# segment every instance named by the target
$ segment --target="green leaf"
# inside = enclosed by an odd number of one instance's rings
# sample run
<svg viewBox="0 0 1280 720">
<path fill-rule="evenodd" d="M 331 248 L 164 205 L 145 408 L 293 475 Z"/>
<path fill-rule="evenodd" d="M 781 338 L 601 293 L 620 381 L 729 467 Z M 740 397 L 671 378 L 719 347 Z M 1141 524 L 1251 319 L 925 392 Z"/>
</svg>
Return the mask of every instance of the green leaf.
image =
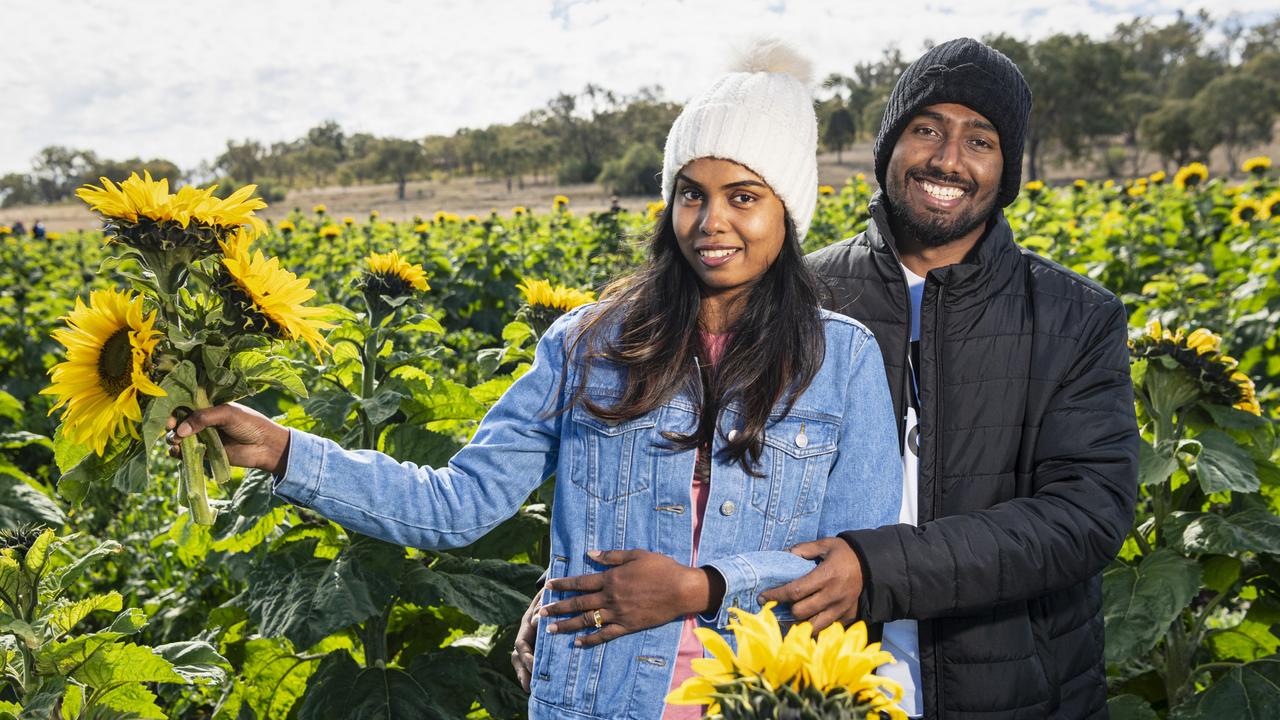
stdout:
<svg viewBox="0 0 1280 720">
<path fill-rule="evenodd" d="M 510 518 L 470 545 L 453 551 L 453 554 L 482 559 L 513 560 L 516 556 L 531 553 L 537 542 L 548 536 L 550 523 L 546 506 L 540 503 L 534 503 L 521 508 L 516 515 Z"/>
<path fill-rule="evenodd" d="M 1156 449 L 1145 439 L 1141 439 L 1139 447 L 1139 481 L 1141 485 L 1153 485 L 1166 483 L 1178 466 L 1178 462 L 1172 453 Z"/>
<path fill-rule="evenodd" d="M 67 633 L 91 613 L 101 610 L 105 610 L 118 613 L 123 607 L 123 599 L 119 592 L 111 591 L 105 594 L 94 595 L 75 601 L 69 601 L 63 602 L 46 611 L 43 619 L 57 636 Z"/>
<path fill-rule="evenodd" d="M 76 443 L 66 436 L 65 432 L 67 425 L 59 424 L 54 435 L 53 445 L 56 464 L 60 472 L 65 473 L 74 467 L 84 458 L 92 452 L 92 448 L 87 445 Z"/>
<path fill-rule="evenodd" d="M 12 421 L 17 425 L 21 425 L 23 420 L 23 403 L 11 394 L 0 389 L 0 418 L 6 418 Z"/>
<path fill-rule="evenodd" d="M 363 720 L 396 720 L 400 718 L 415 718 L 423 720 L 444 720 L 459 716 L 449 714 L 433 700 L 421 683 L 408 673 L 397 669 L 374 668 L 361 669 L 348 653 L 340 651 L 326 656 L 315 673 L 310 679 L 298 715 L 299 720 L 341 720 L 349 718 Z"/>
<path fill-rule="evenodd" d="M 282 638 L 260 638 L 247 641 L 244 646 L 244 660 L 232 690 L 215 711 L 214 720 L 235 720 L 239 718 L 255 717 L 260 720 L 291 717 L 290 712 L 306 690 L 307 681 L 319 663 L 319 660 L 306 660 L 297 656 L 291 644 Z"/>
<path fill-rule="evenodd" d="M 1226 555 L 1206 555 L 1200 559 L 1202 570 L 1202 581 L 1205 587 L 1219 593 L 1225 594 L 1239 578 L 1244 564 L 1240 559 Z"/>
<path fill-rule="evenodd" d="M 23 481 L 6 475 L 0 475 L 0 529 L 14 529 L 25 524 L 39 524 L 54 527 L 61 527 L 68 521 L 59 506 L 45 494 Z"/>
<path fill-rule="evenodd" d="M 410 424 L 399 424 L 392 428 L 384 437 L 385 452 L 402 462 L 411 462 L 418 465 L 436 468 L 445 466 L 448 460 L 463 446 L 450 436 Z"/>
<path fill-rule="evenodd" d="M 31 545 L 24 556 L 23 565 L 28 572 L 35 574 L 42 573 L 51 549 L 55 548 L 55 543 L 59 544 L 55 530 L 45 528 Z"/>
<path fill-rule="evenodd" d="M 529 593 L 542 573 L 539 568 L 525 563 L 509 563 L 497 560 L 476 560 L 443 554 L 431 568 L 416 564 L 406 573 L 401 590 L 402 598 L 426 606 L 444 605 L 456 608 L 482 624 L 503 625 L 517 622 L 527 608 L 531 598 Z"/>
<path fill-rule="evenodd" d="M 331 561 L 311 556 L 314 542 L 295 543 L 288 550 L 271 554 L 263 564 L 249 573 L 244 591 L 231 603 L 245 608 L 264 636 L 285 636 L 296 647 L 308 648 L 329 634 L 361 622 L 381 612 L 396 590 L 406 562 L 403 548 L 364 537 L 357 537 Z"/>
<path fill-rule="evenodd" d="M 141 434 L 143 444 L 149 447 L 155 443 L 165 434 L 168 419 L 178 407 L 194 408 L 197 385 L 197 370 L 192 362 L 185 360 L 174 367 L 159 383 L 160 387 L 166 391 L 166 395 L 151 399 L 144 420 Z"/>
<path fill-rule="evenodd" d="M 1197 563 L 1162 547 L 1149 555 L 1137 566 L 1118 564 L 1108 569 L 1103 575 L 1103 600 L 1106 635 L 1106 662 L 1110 664 L 1130 659 L 1148 652 L 1163 635 L 1170 624 L 1199 591 L 1200 569 Z"/>
<path fill-rule="evenodd" d="M 1207 641 L 1216 659 L 1224 660 L 1251 661 L 1274 654 L 1280 649 L 1280 639 L 1271 630 L 1269 625 L 1247 619 L 1232 628 L 1211 630 L 1207 637 Z"/>
<path fill-rule="evenodd" d="M 1232 407 L 1204 403 L 1200 405 L 1211 417 L 1215 426 L 1227 430 L 1249 430 L 1267 425 L 1270 421 L 1263 417 Z"/>
<path fill-rule="evenodd" d="M 173 670 L 172 664 L 147 647 L 131 643 L 118 642 L 114 633 L 104 632 L 55 643 L 37 653 L 37 666 L 41 673 L 67 675 L 91 687 L 98 688 L 121 682 L 143 682 L 184 683 L 184 679 Z"/>
<path fill-rule="evenodd" d="M 1166 525 L 1166 537 L 1170 538 L 1170 546 L 1186 554 L 1210 553 L 1224 555 L 1246 552 L 1258 552 L 1280 554 L 1280 518 L 1263 509 L 1250 509 L 1225 517 L 1211 513 L 1181 512 L 1172 514 Z"/>
<path fill-rule="evenodd" d="M 100 543 L 92 549 L 77 557 L 66 566 L 58 570 L 50 579 L 52 587 L 55 592 L 65 591 L 91 566 L 100 559 L 121 552 L 123 547 L 115 540 L 107 540 Z"/>
<path fill-rule="evenodd" d="M 486 408 L 473 397 L 466 386 L 439 377 L 432 387 L 425 392 L 415 393 L 410 401 L 405 403 L 405 409 L 408 416 L 407 423 L 417 425 L 446 421 L 467 420 L 479 420 L 486 413 Z"/>
<path fill-rule="evenodd" d="M 212 549 L 219 552 L 236 553 L 246 552 L 258 546 L 269 539 L 288 516 L 289 508 L 281 506 L 274 509 L 267 514 L 258 518 L 248 528 L 241 528 L 237 521 L 234 533 L 218 539 L 212 543 Z"/>
<path fill-rule="evenodd" d="M 1245 449 L 1240 447 L 1232 437 L 1220 431 L 1209 429 L 1196 436 L 1202 447 L 1194 468 L 1202 488 L 1206 494 L 1228 491 L 1249 492 L 1258 491 L 1260 484 L 1253 460 Z"/>
<path fill-rule="evenodd" d="M 137 682 L 130 682 L 118 686 L 104 693 L 96 701 L 95 706 L 106 707 L 131 717 L 163 720 L 168 717 L 160 707 L 155 703 L 156 695 Z"/>
<path fill-rule="evenodd" d="M 439 321 L 432 317 L 428 316 L 414 316 L 411 323 L 401 326 L 398 330 L 406 332 L 413 332 L 425 334 L 436 334 L 443 335 L 446 331 Z"/>
<path fill-rule="evenodd" d="M 257 351 L 248 351 L 235 354 L 232 360 L 232 367 L 242 373 L 247 381 L 257 389 L 265 387 L 277 387 L 297 397 L 307 398 L 308 394 L 306 386 L 299 374 L 294 370 L 289 360 L 279 357 L 273 357 Z"/>
<path fill-rule="evenodd" d="M 19 716 L 19 720 L 48 720 L 53 717 L 64 693 L 67 683 L 63 677 L 53 677 L 44 680 L 35 692 L 28 695 L 24 699 L 22 712 Z"/>
<path fill-rule="evenodd" d="M 104 454 L 99 456 L 92 452 L 82 456 L 76 464 L 62 475 L 58 482 L 57 488 L 60 495 L 65 498 L 74 506 L 78 506 L 84 499 L 94 484 L 103 482 L 113 477 L 123 463 L 131 457 L 136 447 L 133 441 L 125 435 L 109 443 L 104 450 Z"/>
<path fill-rule="evenodd" d="M 356 402 L 356 398 L 344 390 L 331 390 L 311 395 L 303 404 L 305 412 L 326 428 L 336 431 L 342 430 Z"/>
<path fill-rule="evenodd" d="M 1158 720 L 1158 716 L 1146 701 L 1139 696 L 1126 694 L 1108 698 L 1107 709 L 1111 720 Z"/>
<path fill-rule="evenodd" d="M 358 405 L 373 424 L 378 425 L 389 419 L 399 410 L 402 400 L 409 396 L 396 382 L 386 382 L 377 389 L 372 397 L 359 399 Z"/>
<path fill-rule="evenodd" d="M 200 641 L 184 641 L 155 646 L 154 651 L 170 663 L 174 671 L 189 683 L 221 683 L 226 679 L 230 668 L 229 662 L 208 643 Z"/>
<path fill-rule="evenodd" d="M 1231 670 L 1206 690 L 1173 710 L 1169 716 L 1170 720 L 1272 720 L 1280 716 L 1280 658 L 1273 656 Z"/>
</svg>

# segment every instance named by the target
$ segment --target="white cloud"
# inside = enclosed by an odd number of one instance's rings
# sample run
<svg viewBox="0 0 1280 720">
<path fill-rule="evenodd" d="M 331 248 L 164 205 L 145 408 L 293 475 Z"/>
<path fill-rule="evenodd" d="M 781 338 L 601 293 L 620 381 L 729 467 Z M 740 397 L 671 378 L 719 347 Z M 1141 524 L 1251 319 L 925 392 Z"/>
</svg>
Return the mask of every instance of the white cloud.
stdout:
<svg viewBox="0 0 1280 720">
<path fill-rule="evenodd" d="M 741 0 L 734 4 L 672 0 L 617 2 L 606 0 L 386 0 L 380 1 L 299 0 L 196 2 L 76 0 L 6 0 L 0 8 L 5 59 L 0 68 L 5 107 L 0 135 L 0 172 L 25 171 L 38 148 L 52 144 L 90 148 L 107 157 L 166 157 L 188 167 L 218 154 L 228 138 L 291 139 L 324 120 L 335 119 L 349 131 L 416 137 L 515 119 L 562 91 L 576 91 L 590 81 L 624 93 L 655 83 L 680 100 L 700 90 L 724 68 L 727 43 L 755 32 L 774 32 L 792 39 L 814 59 L 819 76 L 874 58 L 892 44 L 913 56 L 927 40 L 1002 32 L 1033 39 L 1060 31 L 1105 35 L 1118 22 L 1140 14 L 1169 18 L 1182 4 L 1156 1 L 1077 4 L 1043 0 L 1012 4 L 1005 0 L 978 0 L 954 5 L 914 0 L 892 3 L 839 0 Z M 1214 16 L 1274 14 L 1274 0 L 1216 0 Z"/>
</svg>

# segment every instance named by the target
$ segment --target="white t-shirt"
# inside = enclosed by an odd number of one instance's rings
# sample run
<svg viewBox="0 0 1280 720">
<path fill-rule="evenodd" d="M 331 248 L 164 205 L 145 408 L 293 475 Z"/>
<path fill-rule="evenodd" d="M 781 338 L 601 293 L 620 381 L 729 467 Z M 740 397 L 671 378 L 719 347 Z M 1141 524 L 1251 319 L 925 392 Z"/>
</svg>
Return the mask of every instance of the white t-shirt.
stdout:
<svg viewBox="0 0 1280 720">
<path fill-rule="evenodd" d="M 904 468 L 902 500 L 898 522 L 913 525 L 918 524 L 918 419 L 917 362 L 920 337 L 921 311 L 925 278 L 917 275 L 903 265 L 902 269 L 906 278 L 912 306 L 911 321 L 911 352 L 907 355 L 911 373 L 910 393 L 906 404 L 903 461 Z M 878 674 L 894 680 L 903 687 L 903 696 L 900 706 L 910 717 L 921 717 L 924 710 L 921 685 L 917 621 L 905 619 L 886 623 L 883 630 L 882 647 L 894 655 L 899 662 L 879 668 Z"/>
</svg>

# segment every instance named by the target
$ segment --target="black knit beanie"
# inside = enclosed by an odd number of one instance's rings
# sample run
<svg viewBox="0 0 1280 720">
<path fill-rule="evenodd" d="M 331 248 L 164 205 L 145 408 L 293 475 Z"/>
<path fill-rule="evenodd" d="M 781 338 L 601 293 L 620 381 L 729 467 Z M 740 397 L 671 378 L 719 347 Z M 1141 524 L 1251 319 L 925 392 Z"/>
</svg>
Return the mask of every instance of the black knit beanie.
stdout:
<svg viewBox="0 0 1280 720">
<path fill-rule="evenodd" d="M 876 178 L 882 188 L 886 187 L 886 171 L 896 142 L 910 120 L 925 106 L 944 103 L 957 103 L 976 111 L 992 122 L 998 131 L 1003 157 L 1003 170 L 996 205 L 1002 209 L 1016 198 L 1020 189 L 1024 140 L 1032 101 L 1031 92 L 1021 72 L 1010 59 L 995 49 L 970 38 L 961 38 L 946 42 L 929 50 L 904 71 L 889 97 L 874 148 Z"/>
</svg>

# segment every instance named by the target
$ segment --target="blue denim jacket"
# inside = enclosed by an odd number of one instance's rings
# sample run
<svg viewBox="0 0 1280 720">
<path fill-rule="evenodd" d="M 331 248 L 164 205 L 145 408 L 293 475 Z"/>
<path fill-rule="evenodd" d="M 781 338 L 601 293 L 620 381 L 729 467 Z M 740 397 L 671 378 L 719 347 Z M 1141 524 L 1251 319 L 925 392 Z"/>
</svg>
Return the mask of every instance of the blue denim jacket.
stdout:
<svg viewBox="0 0 1280 720">
<path fill-rule="evenodd" d="M 540 339 L 531 369 L 511 386 L 484 418 L 470 443 L 441 468 L 418 467 L 372 451 L 346 451 L 331 441 L 292 429 L 287 470 L 275 491 L 287 500 L 310 508 L 348 528 L 395 543 L 422 548 L 451 548 L 470 544 L 516 512 L 532 491 L 554 472 L 557 478 L 552 522 L 550 578 L 604 570 L 585 556 L 592 549 L 645 549 L 666 554 L 686 564 L 692 558 L 691 487 L 696 451 L 669 450 L 660 432 L 690 432 L 695 426 L 695 405 L 681 395 L 651 413 L 620 423 L 605 422 L 579 405 L 557 414 L 578 381 L 574 364 L 565 365 L 566 342 L 591 305 L 562 316 Z M 722 411 L 713 450 L 710 496 L 701 533 L 698 563 L 716 568 L 725 578 L 726 590 L 720 613 L 701 622 L 726 634 L 730 606 L 758 611 L 758 594 L 808 573 L 816 564 L 785 551 L 791 545 L 851 529 L 878 527 L 898 521 L 903 471 L 886 377 L 877 343 L 860 323 L 823 310 L 827 349 L 821 370 L 785 417 L 777 417 L 768 428 L 756 478 L 717 452 L 741 422 L 740 406 L 732 403 Z M 671 679 L 681 632 L 680 619 L 591 648 L 573 647 L 574 633 L 548 635 L 545 620 L 538 629 L 529 712 L 531 718 L 660 718 Z M 589 375 L 586 394 L 607 405 L 620 394 L 622 369 L 596 364 Z"/>
</svg>

